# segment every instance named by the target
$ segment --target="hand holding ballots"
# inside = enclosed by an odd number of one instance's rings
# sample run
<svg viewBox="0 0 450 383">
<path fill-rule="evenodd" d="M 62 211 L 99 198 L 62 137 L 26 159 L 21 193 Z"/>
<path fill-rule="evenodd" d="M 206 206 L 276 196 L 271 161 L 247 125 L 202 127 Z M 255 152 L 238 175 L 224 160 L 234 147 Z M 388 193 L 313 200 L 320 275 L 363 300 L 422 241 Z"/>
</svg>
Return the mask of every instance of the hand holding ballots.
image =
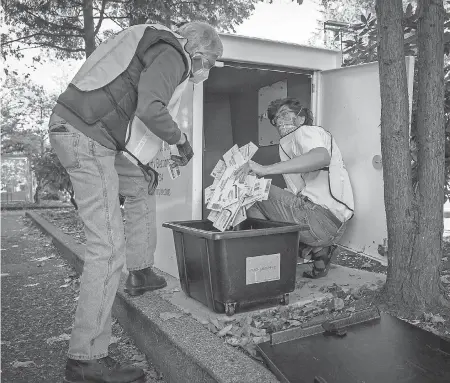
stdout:
<svg viewBox="0 0 450 383">
<path fill-rule="evenodd" d="M 254 175 L 250 174 L 246 174 L 242 177 L 236 176 L 236 171 L 244 166 L 251 159 L 258 149 L 256 145 L 251 142 L 240 148 L 235 145 L 223 155 L 223 159 L 219 160 L 210 175 L 214 178 L 213 184 L 205 189 L 205 202 L 210 212 L 208 219 L 213 222 L 213 226 L 219 230 L 224 231 L 239 224 L 244 221 L 247 217 L 246 211 L 257 201 L 267 200 L 271 183 L 271 179 L 258 178 Z"/>
</svg>

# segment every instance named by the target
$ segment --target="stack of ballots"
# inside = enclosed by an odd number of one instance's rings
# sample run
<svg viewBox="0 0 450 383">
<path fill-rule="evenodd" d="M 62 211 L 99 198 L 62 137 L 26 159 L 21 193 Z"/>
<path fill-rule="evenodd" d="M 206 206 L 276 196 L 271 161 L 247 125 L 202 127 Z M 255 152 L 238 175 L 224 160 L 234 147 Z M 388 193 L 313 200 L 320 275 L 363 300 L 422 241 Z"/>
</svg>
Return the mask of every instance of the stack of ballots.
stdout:
<svg viewBox="0 0 450 383">
<path fill-rule="evenodd" d="M 246 164 L 253 156 L 258 148 L 254 143 L 251 142 L 239 148 L 235 145 L 223 155 L 223 159 L 219 160 L 210 175 L 214 178 L 213 184 L 205 189 L 205 202 L 207 205 L 207 209 L 211 210 L 207 218 L 213 222 L 213 226 L 222 232 L 226 230 L 234 227 L 246 220 L 247 216 L 246 211 L 257 201 L 267 200 L 271 183 L 271 179 L 258 178 L 254 175 L 248 174 L 242 179 L 238 179 L 235 175 L 235 171 Z"/>
</svg>

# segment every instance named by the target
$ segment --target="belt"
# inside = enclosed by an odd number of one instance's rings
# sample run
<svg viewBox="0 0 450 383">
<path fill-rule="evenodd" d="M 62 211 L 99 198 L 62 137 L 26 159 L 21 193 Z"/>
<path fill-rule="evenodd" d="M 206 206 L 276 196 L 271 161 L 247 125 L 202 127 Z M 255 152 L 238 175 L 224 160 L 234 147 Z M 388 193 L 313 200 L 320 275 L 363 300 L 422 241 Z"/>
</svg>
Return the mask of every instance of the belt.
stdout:
<svg viewBox="0 0 450 383">
<path fill-rule="evenodd" d="M 339 228 L 342 226 L 343 222 L 332 213 L 331 211 L 324 207 L 313 202 L 307 197 L 300 194 L 297 195 L 306 202 L 315 207 L 321 209 L 321 210 L 326 217 L 331 221 Z"/>
</svg>

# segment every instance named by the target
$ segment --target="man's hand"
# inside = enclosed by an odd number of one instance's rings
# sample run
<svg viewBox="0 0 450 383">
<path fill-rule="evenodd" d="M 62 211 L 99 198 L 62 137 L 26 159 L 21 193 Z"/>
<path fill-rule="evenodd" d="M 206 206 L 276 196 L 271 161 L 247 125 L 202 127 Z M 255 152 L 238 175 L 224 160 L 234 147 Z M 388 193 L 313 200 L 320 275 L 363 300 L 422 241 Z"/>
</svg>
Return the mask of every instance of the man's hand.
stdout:
<svg viewBox="0 0 450 383">
<path fill-rule="evenodd" d="M 251 160 L 238 169 L 234 173 L 237 179 L 242 180 L 244 179 L 247 174 L 254 174 L 259 177 L 263 177 L 267 175 L 267 171 L 266 167 L 259 164 Z"/>
<path fill-rule="evenodd" d="M 144 175 L 145 180 L 149 183 L 148 186 L 148 193 L 149 195 L 153 195 L 158 185 L 158 179 L 159 175 L 158 172 L 154 170 L 151 166 L 147 164 L 148 165 L 139 164 L 139 166 Z"/>
<path fill-rule="evenodd" d="M 192 148 L 188 140 L 186 135 L 183 133 L 184 139 L 184 143 L 182 138 L 179 142 L 183 142 L 183 143 L 180 143 L 176 145 L 179 152 L 180 156 L 171 155 L 171 159 L 176 165 L 181 166 L 186 166 L 194 155 Z"/>
</svg>

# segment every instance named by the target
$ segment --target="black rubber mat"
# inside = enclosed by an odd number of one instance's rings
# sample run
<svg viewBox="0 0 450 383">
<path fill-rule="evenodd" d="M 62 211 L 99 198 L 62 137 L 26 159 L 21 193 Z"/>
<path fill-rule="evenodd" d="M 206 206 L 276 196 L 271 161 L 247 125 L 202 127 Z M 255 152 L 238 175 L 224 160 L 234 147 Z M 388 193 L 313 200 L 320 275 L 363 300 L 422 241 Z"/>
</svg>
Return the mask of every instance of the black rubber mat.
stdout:
<svg viewBox="0 0 450 383">
<path fill-rule="evenodd" d="M 381 313 L 381 318 L 346 327 L 346 336 L 320 334 L 287 341 L 283 343 L 271 345 L 271 341 L 263 343 L 258 346 L 259 351 L 271 370 L 282 383 L 442 383 L 450 383 L 450 342 L 387 314 Z"/>
</svg>

